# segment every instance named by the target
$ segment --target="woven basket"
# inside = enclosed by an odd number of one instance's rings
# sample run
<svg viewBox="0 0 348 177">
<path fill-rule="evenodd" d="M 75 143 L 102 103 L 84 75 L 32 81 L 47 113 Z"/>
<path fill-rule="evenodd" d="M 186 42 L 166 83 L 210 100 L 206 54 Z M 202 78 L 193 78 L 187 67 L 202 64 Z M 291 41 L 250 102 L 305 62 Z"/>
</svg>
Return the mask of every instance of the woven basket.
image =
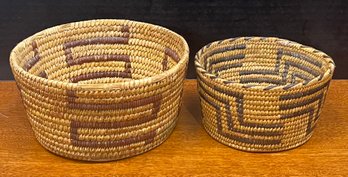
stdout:
<svg viewBox="0 0 348 177">
<path fill-rule="evenodd" d="M 48 150 L 59 155 L 74 159 L 93 161 L 109 161 L 133 156 L 150 150 L 159 145 L 167 139 L 176 124 L 181 104 L 183 82 L 187 66 L 189 49 L 185 40 L 177 34 L 165 28 L 145 23 L 125 20 L 92 20 L 87 21 L 65 24 L 42 31 L 26 39 L 17 45 L 13 50 L 10 57 L 10 62 L 28 117 L 38 141 Z"/>
<path fill-rule="evenodd" d="M 242 150 L 264 152 L 285 150 L 296 147 L 306 142 L 311 136 L 318 119 L 334 69 L 334 64 L 331 58 L 318 50 L 293 42 L 276 38 L 252 37 L 241 37 L 214 42 L 204 47 L 197 53 L 195 63 L 198 75 L 199 89 L 203 118 L 202 122 L 206 130 L 214 139 L 227 145 Z"/>
</svg>

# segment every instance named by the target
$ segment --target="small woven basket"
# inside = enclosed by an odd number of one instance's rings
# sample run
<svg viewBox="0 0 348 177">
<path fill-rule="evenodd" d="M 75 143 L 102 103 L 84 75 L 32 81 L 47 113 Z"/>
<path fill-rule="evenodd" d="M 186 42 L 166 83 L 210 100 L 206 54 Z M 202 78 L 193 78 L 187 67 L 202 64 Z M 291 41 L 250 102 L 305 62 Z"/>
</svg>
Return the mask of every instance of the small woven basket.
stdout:
<svg viewBox="0 0 348 177">
<path fill-rule="evenodd" d="M 42 31 L 26 39 L 17 45 L 13 50 L 10 57 L 10 62 L 28 117 L 38 141 L 48 150 L 59 155 L 74 159 L 93 161 L 109 161 L 133 156 L 150 150 L 159 145 L 166 140 L 176 125 L 181 103 L 183 83 L 187 66 L 189 49 L 185 40 L 177 34 L 165 28 L 145 23 L 125 20 L 92 20 L 61 25 Z"/>
<path fill-rule="evenodd" d="M 311 136 L 318 119 L 334 69 L 334 63 L 330 57 L 318 50 L 293 42 L 276 38 L 252 37 L 241 37 L 214 42 L 204 47 L 197 53 L 195 63 L 198 76 L 198 84 L 203 118 L 202 122 L 206 130 L 214 139 L 227 145 L 242 150 L 260 152 L 281 151 L 296 147 L 306 142 Z"/>
</svg>

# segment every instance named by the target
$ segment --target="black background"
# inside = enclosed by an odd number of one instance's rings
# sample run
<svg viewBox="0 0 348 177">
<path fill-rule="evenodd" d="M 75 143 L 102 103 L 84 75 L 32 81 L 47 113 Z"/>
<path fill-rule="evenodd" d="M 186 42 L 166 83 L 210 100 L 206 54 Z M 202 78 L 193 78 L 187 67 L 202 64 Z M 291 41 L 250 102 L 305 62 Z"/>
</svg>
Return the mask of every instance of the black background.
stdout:
<svg viewBox="0 0 348 177">
<path fill-rule="evenodd" d="M 111 18 L 128 19 L 147 22 L 164 26 L 182 35 L 187 40 L 190 47 L 191 54 L 188 78 L 195 78 L 195 71 L 193 65 L 193 56 L 201 47 L 212 41 L 239 36 L 273 36 L 288 39 L 314 47 L 325 52 L 334 59 L 337 67 L 333 78 L 348 78 L 348 64 L 347 60 L 348 54 L 348 1 L 321 0 L 283 1 L 279 0 L 251 1 L 243 0 L 239 1 L 217 0 L 166 0 L 93 0 L 72 0 L 68 1 L 52 0 L 0 0 L 0 80 L 13 79 L 8 62 L 10 52 L 16 43 L 37 32 L 49 27 L 69 22 L 101 18 Z"/>
</svg>

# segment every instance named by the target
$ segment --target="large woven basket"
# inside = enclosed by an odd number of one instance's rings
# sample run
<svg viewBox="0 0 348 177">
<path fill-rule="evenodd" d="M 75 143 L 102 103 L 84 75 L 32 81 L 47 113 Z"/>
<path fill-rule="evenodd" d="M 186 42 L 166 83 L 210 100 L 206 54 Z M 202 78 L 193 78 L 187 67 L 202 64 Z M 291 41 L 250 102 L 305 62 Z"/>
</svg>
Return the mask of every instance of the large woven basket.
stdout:
<svg viewBox="0 0 348 177">
<path fill-rule="evenodd" d="M 198 76 L 199 85 L 198 85 L 201 103 L 203 119 L 203 124 L 206 130 L 214 139 L 227 145 L 242 150 L 264 152 L 285 150 L 296 147 L 306 142 L 311 136 L 319 117 L 334 69 L 334 63 L 329 56 L 318 50 L 293 42 L 276 38 L 252 37 L 241 37 L 214 42 L 204 47 L 197 53 L 195 63 Z"/>
<path fill-rule="evenodd" d="M 47 29 L 32 36 L 19 43 L 13 50 L 10 57 L 10 62 L 28 117 L 38 141 L 48 150 L 59 155 L 74 159 L 93 161 L 109 161 L 133 156 L 147 151 L 159 145 L 166 140 L 176 125 L 181 103 L 183 83 L 187 66 L 189 49 L 185 40 L 177 34 L 165 28 L 145 23 L 125 20 L 93 20 L 66 24 Z"/>
</svg>

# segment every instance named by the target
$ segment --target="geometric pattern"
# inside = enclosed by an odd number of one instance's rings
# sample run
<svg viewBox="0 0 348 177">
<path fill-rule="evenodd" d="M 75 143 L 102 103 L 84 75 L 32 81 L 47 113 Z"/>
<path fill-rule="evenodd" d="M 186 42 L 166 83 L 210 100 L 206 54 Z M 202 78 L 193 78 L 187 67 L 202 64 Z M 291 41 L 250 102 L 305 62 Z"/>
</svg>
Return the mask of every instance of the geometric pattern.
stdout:
<svg viewBox="0 0 348 177">
<path fill-rule="evenodd" d="M 312 106 L 304 109 L 300 109 L 290 114 L 280 114 L 279 117 L 278 123 L 259 123 L 249 122 L 244 119 L 244 94 L 237 92 L 222 90 L 218 87 L 214 87 L 215 91 L 226 94 L 226 100 L 220 97 L 214 96 L 206 89 L 209 86 L 203 85 L 200 81 L 199 86 L 199 91 L 202 104 L 208 104 L 214 108 L 216 112 L 216 126 L 218 134 L 231 139 L 248 144 L 259 145 L 276 145 L 281 143 L 284 128 L 286 119 L 291 119 L 300 116 L 305 116 L 308 121 L 306 132 L 306 136 L 311 133 L 319 117 L 320 109 L 324 101 L 329 82 L 311 90 L 301 93 L 289 94 L 281 95 L 279 98 L 280 101 L 288 101 L 278 106 L 280 111 L 294 109 L 311 104 Z M 307 96 L 311 97 L 311 98 L 302 102 L 295 100 Z M 236 106 L 231 106 L 230 100 L 234 101 Z M 248 135 L 246 136 L 238 136 L 233 133 Z M 261 140 L 261 139 L 254 136 L 267 137 Z M 238 114 L 231 114 L 232 109 Z M 289 100 L 294 102 L 292 104 L 288 104 Z M 263 129 L 263 131 L 256 131 L 256 129 Z M 222 121 L 224 117 L 228 121 Z M 222 127 L 228 127 L 227 131 Z"/>
<path fill-rule="evenodd" d="M 75 121 L 71 121 L 70 128 L 70 135 L 71 141 L 74 146 L 87 147 L 95 148 L 123 146 L 140 142 L 145 141 L 145 145 L 151 143 L 156 135 L 156 130 L 151 131 L 141 135 L 119 140 L 107 141 L 84 141 L 79 139 L 80 134 L 78 133 L 78 129 L 88 128 L 89 129 L 112 129 L 123 128 L 143 124 L 155 119 L 160 109 L 161 101 L 161 95 L 157 95 L 153 96 L 132 101 L 119 103 L 115 104 L 96 104 L 76 103 L 73 101 L 75 97 L 73 92 L 68 92 L 69 99 L 69 103 L 68 107 L 72 109 L 89 110 L 96 110 L 100 111 L 105 110 L 115 110 L 130 109 L 152 104 L 152 112 L 149 114 L 140 114 L 135 118 L 131 120 L 107 122 L 97 122 Z"/>
<path fill-rule="evenodd" d="M 72 145 L 81 147 L 98 148 L 103 148 L 123 146 L 143 142 L 146 144 L 152 143 L 156 135 L 156 130 L 148 131 L 139 135 L 117 140 L 103 141 L 81 140 L 80 136 L 84 136 L 77 130 L 84 129 L 116 129 L 134 126 L 143 124 L 155 119 L 160 109 L 162 95 L 154 95 L 149 97 L 131 101 L 126 101 L 114 104 L 106 103 L 93 104 L 91 103 L 80 103 L 76 102 L 77 97 L 74 91 L 69 90 L 66 92 L 68 104 L 68 108 L 82 110 L 96 110 L 100 111 L 107 110 L 118 110 L 135 109 L 135 108 L 147 105 L 152 105 L 151 112 L 150 114 L 143 113 L 139 115 L 131 120 L 107 122 L 95 122 L 79 121 L 73 120 L 70 124 L 70 137 Z M 121 61 L 125 62 L 125 71 L 99 72 L 84 74 L 70 78 L 70 82 L 76 83 L 80 81 L 106 77 L 113 77 L 132 78 L 130 56 L 126 55 L 91 55 L 78 58 L 72 58 L 72 47 L 95 44 L 128 44 L 129 38 L 129 27 L 123 25 L 122 29 L 123 35 L 120 37 L 101 37 L 71 41 L 64 44 L 64 50 L 68 67 L 85 63 L 92 62 L 115 61 Z M 162 63 L 163 67 L 163 70 L 167 70 L 168 57 L 171 57 L 174 61 L 179 62 L 180 58 L 171 48 L 165 48 L 164 53 L 164 58 Z"/>
<path fill-rule="evenodd" d="M 199 82 L 200 94 L 200 98 L 206 103 L 213 107 L 216 111 L 216 117 L 217 123 L 216 127 L 218 133 L 226 137 L 243 143 L 259 145 L 275 145 L 281 143 L 281 139 L 284 123 L 271 123 L 267 124 L 263 123 L 254 123 L 246 121 L 243 117 L 244 115 L 244 93 L 236 91 L 222 90 L 219 86 L 214 86 L 212 89 L 225 95 L 227 99 L 222 99 L 221 96 L 215 96 L 211 94 L 211 92 L 206 89 L 208 86 L 203 84 L 203 82 Z M 311 104 L 314 105 L 305 109 L 301 109 L 290 114 L 279 115 L 279 119 L 284 120 L 299 116 L 306 116 L 308 120 L 306 134 L 308 135 L 313 130 L 314 126 L 318 119 L 320 110 L 329 82 L 327 82 L 321 86 L 305 92 L 301 92 L 293 94 L 286 94 L 279 97 L 280 102 L 287 100 L 286 104 L 279 105 L 279 110 L 285 112 L 282 110 L 288 110 L 300 107 Z M 279 72 L 280 58 L 285 55 L 293 55 L 293 54 L 283 50 L 279 50 L 275 69 L 272 71 L 256 71 L 258 70 L 250 71 L 240 71 L 240 75 L 255 74 L 268 74 L 279 75 L 283 78 L 283 82 L 286 82 L 289 67 L 297 67 L 305 70 L 305 68 L 292 62 L 285 62 L 283 74 Z M 295 100 L 307 96 L 311 98 L 304 101 L 297 101 Z M 222 120 L 223 112 L 227 120 L 226 125 L 224 125 Z M 238 136 L 228 132 L 234 132 L 250 136 Z M 238 67 L 242 67 L 242 64 L 239 65 L 235 64 L 226 67 L 230 69 L 233 66 Z M 236 107 L 231 107 L 230 100 L 234 100 Z M 269 138 L 261 140 L 254 136 L 262 136 Z M 225 59 L 220 57 L 219 60 L 210 64 L 215 64 Z M 314 70 L 308 71 L 315 76 L 318 76 Z M 233 116 L 230 111 L 234 109 L 237 115 Z M 238 57 L 229 56 L 229 58 L 234 58 L 242 59 L 239 54 Z M 297 54 L 299 58 L 308 60 L 309 59 Z M 255 128 L 263 129 L 266 131 L 255 131 Z M 289 86 L 284 88 L 285 90 L 290 88 L 294 85 L 289 84 Z M 252 81 L 241 80 L 241 83 L 250 82 Z M 223 126 L 228 127 L 228 131 L 224 131 Z M 319 66 L 320 64 L 312 62 L 314 64 Z M 255 81 L 265 81 L 255 79 Z M 269 87 L 264 89 L 267 90 L 272 87 Z M 289 104 L 290 100 L 294 103 Z M 274 81 L 267 81 L 272 83 Z M 271 130 L 273 131 L 267 131 L 267 129 Z"/>
<path fill-rule="evenodd" d="M 182 96 L 182 83 L 187 66 L 188 58 L 188 47 L 186 41 L 180 36 L 166 29 L 153 25 L 125 20 L 92 20 L 94 21 L 72 23 L 58 26 L 38 33 L 21 42 L 11 53 L 11 66 L 23 99 L 30 122 L 40 144 L 52 152 L 69 158 L 92 161 L 103 161 L 120 159 L 140 154 L 150 150 L 160 145 L 169 137 L 175 126 Z"/>
<path fill-rule="evenodd" d="M 239 72 L 239 76 L 256 74 L 261 75 L 278 76 L 282 79 L 278 80 L 268 78 L 256 77 L 242 77 L 239 82 L 241 83 L 260 82 L 266 82 L 272 84 L 274 84 L 264 90 L 272 89 L 275 85 L 283 85 L 287 84 L 287 79 L 289 76 L 289 71 L 290 67 L 294 67 L 299 69 L 308 73 L 314 77 L 320 76 L 320 73 L 310 68 L 304 66 L 295 62 L 288 60 L 284 62 L 283 70 L 281 73 L 280 66 L 281 60 L 283 56 L 288 56 L 296 58 L 302 60 L 320 68 L 323 64 L 309 57 L 295 52 L 289 51 L 283 49 L 279 49 L 277 53 L 275 64 L 275 68 L 273 70 L 267 69 L 269 70 L 242 70 Z M 235 55 L 229 56 L 219 58 L 219 59 L 214 61 L 206 62 L 208 67 L 208 71 L 212 72 L 212 67 L 216 64 L 222 62 L 237 60 L 244 59 L 246 55 L 242 54 Z M 302 74 L 292 73 L 291 77 L 292 83 L 287 85 L 284 89 L 288 89 L 296 85 L 295 80 L 297 77 L 303 80 L 306 85 L 311 79 L 307 76 Z M 234 63 L 221 66 L 213 71 L 218 73 L 224 70 L 234 68 L 243 67 L 243 62 Z M 238 45 L 225 49 L 225 52 L 235 50 L 245 49 L 246 45 Z M 217 52 L 221 52 L 221 49 L 212 52 L 212 54 L 217 54 Z M 250 85 L 251 88 L 254 85 Z"/>
<path fill-rule="evenodd" d="M 243 112 L 244 108 L 243 107 L 244 103 L 243 102 L 243 95 L 235 92 L 222 92 L 229 96 L 229 100 L 235 100 L 236 105 L 235 109 L 238 115 L 235 117 L 232 116 L 231 111 L 232 107 L 227 99 L 223 99 L 210 95 L 208 91 L 206 91 L 204 86 L 200 84 L 200 88 L 204 92 L 200 94 L 201 98 L 207 103 L 215 108 L 216 112 L 217 128 L 218 133 L 224 136 L 234 140 L 249 144 L 261 144 L 263 145 L 276 144 L 280 143 L 280 139 L 274 140 L 265 140 L 259 141 L 256 139 L 251 137 L 249 138 L 240 136 L 236 136 L 227 132 L 228 131 L 224 132 L 223 128 L 222 114 L 224 110 L 227 116 L 227 126 L 229 131 L 250 135 L 271 136 L 277 137 L 282 134 L 280 131 L 269 132 L 265 131 L 259 132 L 261 131 L 253 131 L 253 129 L 246 131 L 241 130 L 240 127 L 262 128 L 267 129 L 282 128 L 284 124 L 262 124 L 246 122 L 243 117 L 244 113 Z M 215 103 L 217 101 L 219 103 L 224 104 L 224 107 L 220 107 L 219 105 Z M 214 90 L 221 91 L 219 88 L 215 87 Z M 210 98 L 215 98 L 214 103 Z M 236 126 L 234 122 L 238 123 Z M 209 95 L 209 98 L 205 95 Z"/>
<path fill-rule="evenodd" d="M 143 142 L 146 144 L 152 143 L 156 135 L 156 130 L 149 131 L 140 135 L 116 140 L 102 141 L 83 140 L 79 137 L 84 136 L 78 131 L 81 129 L 116 129 L 134 126 L 135 125 L 141 125 L 155 119 L 160 109 L 162 98 L 162 94 L 155 95 L 140 99 L 113 104 L 107 103 L 99 103 L 97 104 L 76 102 L 77 96 L 76 92 L 68 89 L 66 92 L 68 102 L 67 107 L 71 109 L 84 110 L 96 110 L 101 111 L 135 109 L 135 108 L 147 105 L 152 105 L 151 112 L 150 114 L 143 113 L 130 120 L 107 122 L 93 122 L 72 120 L 70 123 L 70 137 L 72 145 L 81 147 L 98 148 L 102 148 L 123 146 Z M 74 41 L 70 41 L 63 44 L 64 54 L 65 54 L 67 67 L 93 62 L 118 61 L 124 62 L 125 71 L 120 71 L 94 72 L 80 75 L 70 78 L 70 82 L 75 83 L 81 81 L 99 78 L 109 77 L 132 78 L 132 69 L 130 55 L 110 54 L 81 56 L 83 57 L 73 58 L 72 48 L 86 45 L 121 44 L 128 44 L 130 35 L 128 26 L 122 26 L 121 29 L 122 35 L 118 37 L 98 37 L 86 39 L 79 39 Z M 180 59 L 176 52 L 167 47 L 164 50 L 164 57 L 162 63 L 162 70 L 164 71 L 169 69 L 168 64 L 168 59 L 169 57 L 177 63 L 178 63 Z M 27 71 L 33 67 L 40 59 L 40 58 L 36 42 L 32 41 L 32 46 L 34 53 L 34 57 L 28 60 L 23 67 Z M 45 78 L 47 78 L 45 71 L 41 71 L 38 76 Z"/>
<path fill-rule="evenodd" d="M 86 110 L 96 110 L 100 111 L 107 110 L 113 110 L 132 109 L 147 105 L 152 104 L 151 113 L 149 114 L 143 113 L 138 115 L 137 117 L 130 120 L 107 122 L 92 122 L 72 120 L 70 124 L 70 137 L 72 145 L 81 147 L 100 148 L 123 146 L 141 142 L 146 144 L 151 143 L 156 135 L 156 130 L 146 132 L 140 135 L 126 138 L 118 140 L 102 141 L 81 140 L 80 137 L 79 129 L 115 129 L 129 127 L 146 123 L 156 118 L 160 108 L 162 96 L 160 95 L 156 95 L 131 101 L 127 101 L 115 104 L 105 103 L 94 104 L 90 103 L 77 103 L 76 101 L 77 97 L 75 91 L 68 90 L 66 94 L 67 94 L 68 107 L 71 109 Z M 74 83 L 85 80 L 106 77 L 111 77 L 132 78 L 130 56 L 126 55 L 91 55 L 73 59 L 71 48 L 79 46 L 97 44 L 128 44 L 129 38 L 129 26 L 123 26 L 121 30 L 124 34 L 120 37 L 99 37 L 87 39 L 82 39 L 65 43 L 64 48 L 66 60 L 68 67 L 85 63 L 92 62 L 117 61 L 121 61 L 125 62 L 125 71 L 119 71 L 99 72 L 84 74 L 70 78 L 70 81 Z"/>
<path fill-rule="evenodd" d="M 264 50 L 270 54 L 259 55 L 261 65 L 258 67 L 256 63 L 248 64 L 255 61 L 253 58 L 256 54 L 252 52 L 253 42 L 250 42 L 252 48 L 248 48 L 249 43 L 240 43 L 236 42 L 233 46 L 227 43 L 220 45 L 223 41 L 219 41 L 205 47 L 198 53 L 196 58 L 199 77 L 198 87 L 203 111 L 203 116 L 204 124 L 208 132 L 220 141 L 231 143 L 237 146 L 249 147 L 258 151 L 275 147 L 281 149 L 285 146 L 294 146 L 290 143 L 303 142 L 311 134 L 319 117 L 320 111 L 324 101 L 329 84 L 329 79 L 322 81 L 323 75 L 323 62 L 316 58 L 311 58 L 311 55 L 307 55 L 293 51 L 286 47 L 280 49 L 268 48 Z M 320 83 L 315 86 L 305 87 L 301 90 L 288 90 L 301 83 L 306 86 L 311 80 L 318 77 Z M 265 101 L 272 106 L 262 105 L 262 95 L 265 91 L 271 98 L 265 97 Z M 228 86 L 238 82 L 242 88 L 232 88 Z M 275 92 L 271 89 L 282 85 L 282 91 Z M 243 88 L 257 87 L 255 86 L 265 86 L 260 89 L 251 90 Z M 256 50 L 262 54 L 262 43 Z M 235 144 L 236 141 L 248 145 L 241 145 Z M 247 50 L 242 53 L 237 50 Z M 243 38 L 247 41 L 252 38 Z M 265 55 L 270 58 L 261 58 Z M 247 56 L 249 61 L 244 61 Z M 323 55 L 324 59 L 329 57 Z M 267 38 L 262 38 L 259 40 L 264 40 Z M 273 52 L 277 52 L 275 57 Z M 220 136 L 225 138 L 223 141 Z M 257 99 L 256 103 L 253 99 Z"/>
<path fill-rule="evenodd" d="M 300 101 L 290 104 L 284 104 L 280 105 L 280 110 L 287 110 L 302 107 L 307 105 L 312 104 L 313 106 L 295 112 L 290 114 L 282 115 L 281 115 L 280 119 L 288 119 L 294 117 L 305 115 L 309 116 L 308 117 L 308 122 L 306 131 L 307 135 L 312 132 L 313 129 L 319 117 L 320 110 L 328 88 L 329 84 L 329 82 L 327 82 L 321 86 L 312 89 L 305 92 L 292 94 L 283 95 L 279 96 L 281 101 L 287 100 L 288 102 L 294 100 L 302 98 L 302 97 L 311 96 L 311 98 L 300 102 Z M 312 95 L 317 94 L 317 97 Z"/>
<path fill-rule="evenodd" d="M 128 44 L 129 38 L 129 26 L 123 26 L 120 31 L 124 34 L 120 37 L 98 37 L 87 39 L 82 39 L 65 43 L 63 46 L 65 52 L 66 60 L 68 67 L 75 65 L 80 65 L 84 63 L 93 62 L 117 61 L 121 61 L 125 62 L 125 71 L 118 71 L 98 72 L 83 74 L 71 78 L 70 81 L 74 83 L 81 81 L 86 80 L 105 77 L 113 77 L 132 78 L 130 57 L 127 55 L 117 55 L 113 54 L 103 55 L 91 55 L 73 59 L 72 51 L 71 49 L 75 47 L 80 46 L 96 44 Z"/>
</svg>

